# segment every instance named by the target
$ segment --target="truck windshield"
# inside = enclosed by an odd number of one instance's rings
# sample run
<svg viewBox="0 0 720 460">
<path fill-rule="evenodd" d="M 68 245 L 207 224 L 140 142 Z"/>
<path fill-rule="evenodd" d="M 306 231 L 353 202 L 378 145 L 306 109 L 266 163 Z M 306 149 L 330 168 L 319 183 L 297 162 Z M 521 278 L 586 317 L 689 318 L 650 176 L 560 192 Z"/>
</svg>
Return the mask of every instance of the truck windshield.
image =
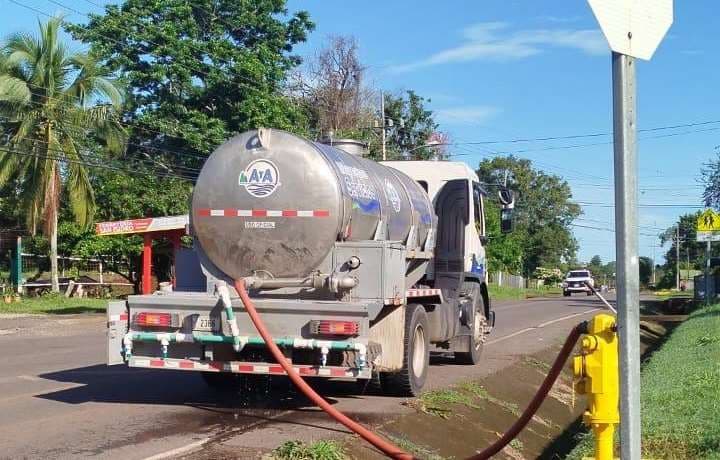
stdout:
<svg viewBox="0 0 720 460">
<path fill-rule="evenodd" d="M 567 277 L 570 278 L 578 278 L 589 277 L 589 272 L 585 271 L 573 271 L 569 272 Z"/>
</svg>

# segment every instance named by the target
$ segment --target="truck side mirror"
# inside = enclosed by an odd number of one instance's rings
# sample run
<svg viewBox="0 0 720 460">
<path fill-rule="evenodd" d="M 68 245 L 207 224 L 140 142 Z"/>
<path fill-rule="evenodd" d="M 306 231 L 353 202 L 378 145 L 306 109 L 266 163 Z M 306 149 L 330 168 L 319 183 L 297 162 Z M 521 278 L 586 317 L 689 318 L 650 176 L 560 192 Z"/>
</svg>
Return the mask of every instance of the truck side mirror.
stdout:
<svg viewBox="0 0 720 460">
<path fill-rule="evenodd" d="M 509 233 L 513 231 L 513 208 L 502 208 L 500 212 L 500 229 L 503 234 Z"/>
</svg>

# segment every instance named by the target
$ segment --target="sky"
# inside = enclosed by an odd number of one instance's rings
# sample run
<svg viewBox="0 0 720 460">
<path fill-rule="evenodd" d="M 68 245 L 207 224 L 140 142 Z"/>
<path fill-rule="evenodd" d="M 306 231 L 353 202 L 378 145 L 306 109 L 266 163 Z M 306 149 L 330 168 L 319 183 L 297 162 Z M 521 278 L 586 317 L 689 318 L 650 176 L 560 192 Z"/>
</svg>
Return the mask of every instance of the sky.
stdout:
<svg viewBox="0 0 720 460">
<path fill-rule="evenodd" d="M 572 188 L 572 199 L 582 204 L 583 214 L 572 227 L 579 244 L 579 260 L 587 261 L 597 253 L 605 262 L 615 260 L 613 169 L 612 129 L 610 52 L 587 2 L 575 0 L 537 1 L 527 0 L 439 1 L 417 0 L 367 1 L 289 0 L 289 11 L 308 10 L 317 27 L 306 43 L 296 47 L 297 54 L 311 56 L 325 44 L 329 35 L 352 35 L 357 39 L 370 82 L 378 88 L 395 93 L 410 89 L 427 98 L 441 128 L 458 144 L 450 149 L 455 159 L 475 167 L 483 159 L 506 153 L 532 160 L 536 167 L 566 179 Z M 639 133 L 640 254 L 661 261 L 668 247 L 660 248 L 657 234 L 674 224 L 680 214 L 696 211 L 702 204 L 700 178 L 702 165 L 716 158 L 716 147 L 720 142 L 720 93 L 714 89 L 719 65 L 711 59 L 720 42 L 716 29 L 717 3 L 711 0 L 675 1 L 675 22 L 651 61 L 638 63 L 638 129 L 647 131 Z M 98 12 L 103 0 L 1 0 L 0 31 L 3 35 L 18 30 L 36 30 L 37 18 L 48 19 L 40 13 L 65 13 L 67 21 L 84 22 L 88 12 Z M 555 140 L 511 141 L 590 134 L 602 135 Z M 695 126 L 655 130 L 659 128 L 690 124 Z"/>
</svg>

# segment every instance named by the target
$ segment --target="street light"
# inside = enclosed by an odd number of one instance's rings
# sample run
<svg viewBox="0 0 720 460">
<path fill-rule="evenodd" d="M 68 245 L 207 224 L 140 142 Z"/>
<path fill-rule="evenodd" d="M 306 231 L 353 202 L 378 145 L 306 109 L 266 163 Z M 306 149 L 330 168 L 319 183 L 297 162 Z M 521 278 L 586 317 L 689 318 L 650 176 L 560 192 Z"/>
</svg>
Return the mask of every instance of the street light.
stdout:
<svg viewBox="0 0 720 460">
<path fill-rule="evenodd" d="M 433 148 L 437 147 L 450 145 L 449 143 L 445 143 L 437 141 L 433 141 L 414 147 L 411 149 L 404 152 L 404 156 L 408 157 L 410 153 L 419 149 L 424 148 Z M 436 155 L 432 158 L 436 161 L 437 161 L 441 159 Z"/>
</svg>

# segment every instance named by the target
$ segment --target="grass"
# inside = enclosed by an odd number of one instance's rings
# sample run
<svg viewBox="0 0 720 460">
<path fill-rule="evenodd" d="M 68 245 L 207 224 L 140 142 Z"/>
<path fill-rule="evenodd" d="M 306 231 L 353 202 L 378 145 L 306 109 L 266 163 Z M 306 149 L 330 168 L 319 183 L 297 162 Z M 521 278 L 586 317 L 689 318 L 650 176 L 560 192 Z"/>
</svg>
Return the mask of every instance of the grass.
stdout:
<svg viewBox="0 0 720 460">
<path fill-rule="evenodd" d="M 432 390 L 424 393 L 417 399 L 412 401 L 410 405 L 421 411 L 430 415 L 436 416 L 447 419 L 453 414 L 453 409 L 450 405 L 463 405 L 470 408 L 477 409 L 479 407 L 473 403 L 473 396 L 451 388 L 445 389 Z"/>
<path fill-rule="evenodd" d="M 660 349 L 653 354 L 642 370 L 641 390 L 642 412 L 643 458 L 684 459 L 720 459 L 720 389 L 720 304 L 696 310 L 674 331 Z M 592 447 L 592 436 L 587 434 L 568 458 L 579 459 L 590 454 Z"/>
<path fill-rule="evenodd" d="M 464 382 L 453 388 L 433 390 L 424 393 L 418 398 L 409 402 L 408 405 L 427 414 L 447 419 L 454 413 L 454 406 L 464 406 L 471 409 L 481 409 L 481 407 L 475 402 L 479 400 L 495 404 L 501 407 L 516 416 L 521 415 L 521 412 L 516 404 L 499 399 L 489 394 L 487 390 L 481 385 L 475 382 Z"/>
<path fill-rule="evenodd" d="M 555 296 L 561 294 L 561 289 L 549 287 L 549 288 L 534 289 L 516 288 L 507 287 L 490 284 L 489 289 L 490 298 L 493 300 L 519 300 L 536 297 L 544 297 Z"/>
<path fill-rule="evenodd" d="M 301 441 L 293 440 L 295 441 L 287 441 L 272 451 L 270 458 L 274 460 L 341 460 L 345 459 L 345 455 L 340 444 L 334 441 L 322 440 L 307 444 Z"/>
<path fill-rule="evenodd" d="M 88 313 L 101 313 L 106 311 L 108 299 L 76 298 L 67 298 L 60 294 L 47 294 L 39 297 L 22 297 L 19 302 L 5 303 L 0 298 L 0 313 L 35 314 L 65 314 Z"/>
<path fill-rule="evenodd" d="M 423 446 L 417 444 L 404 437 L 395 436 L 387 434 L 385 435 L 395 444 L 403 450 L 410 453 L 416 457 L 428 460 L 444 460 L 444 458 L 437 454 L 437 452 Z"/>
</svg>

